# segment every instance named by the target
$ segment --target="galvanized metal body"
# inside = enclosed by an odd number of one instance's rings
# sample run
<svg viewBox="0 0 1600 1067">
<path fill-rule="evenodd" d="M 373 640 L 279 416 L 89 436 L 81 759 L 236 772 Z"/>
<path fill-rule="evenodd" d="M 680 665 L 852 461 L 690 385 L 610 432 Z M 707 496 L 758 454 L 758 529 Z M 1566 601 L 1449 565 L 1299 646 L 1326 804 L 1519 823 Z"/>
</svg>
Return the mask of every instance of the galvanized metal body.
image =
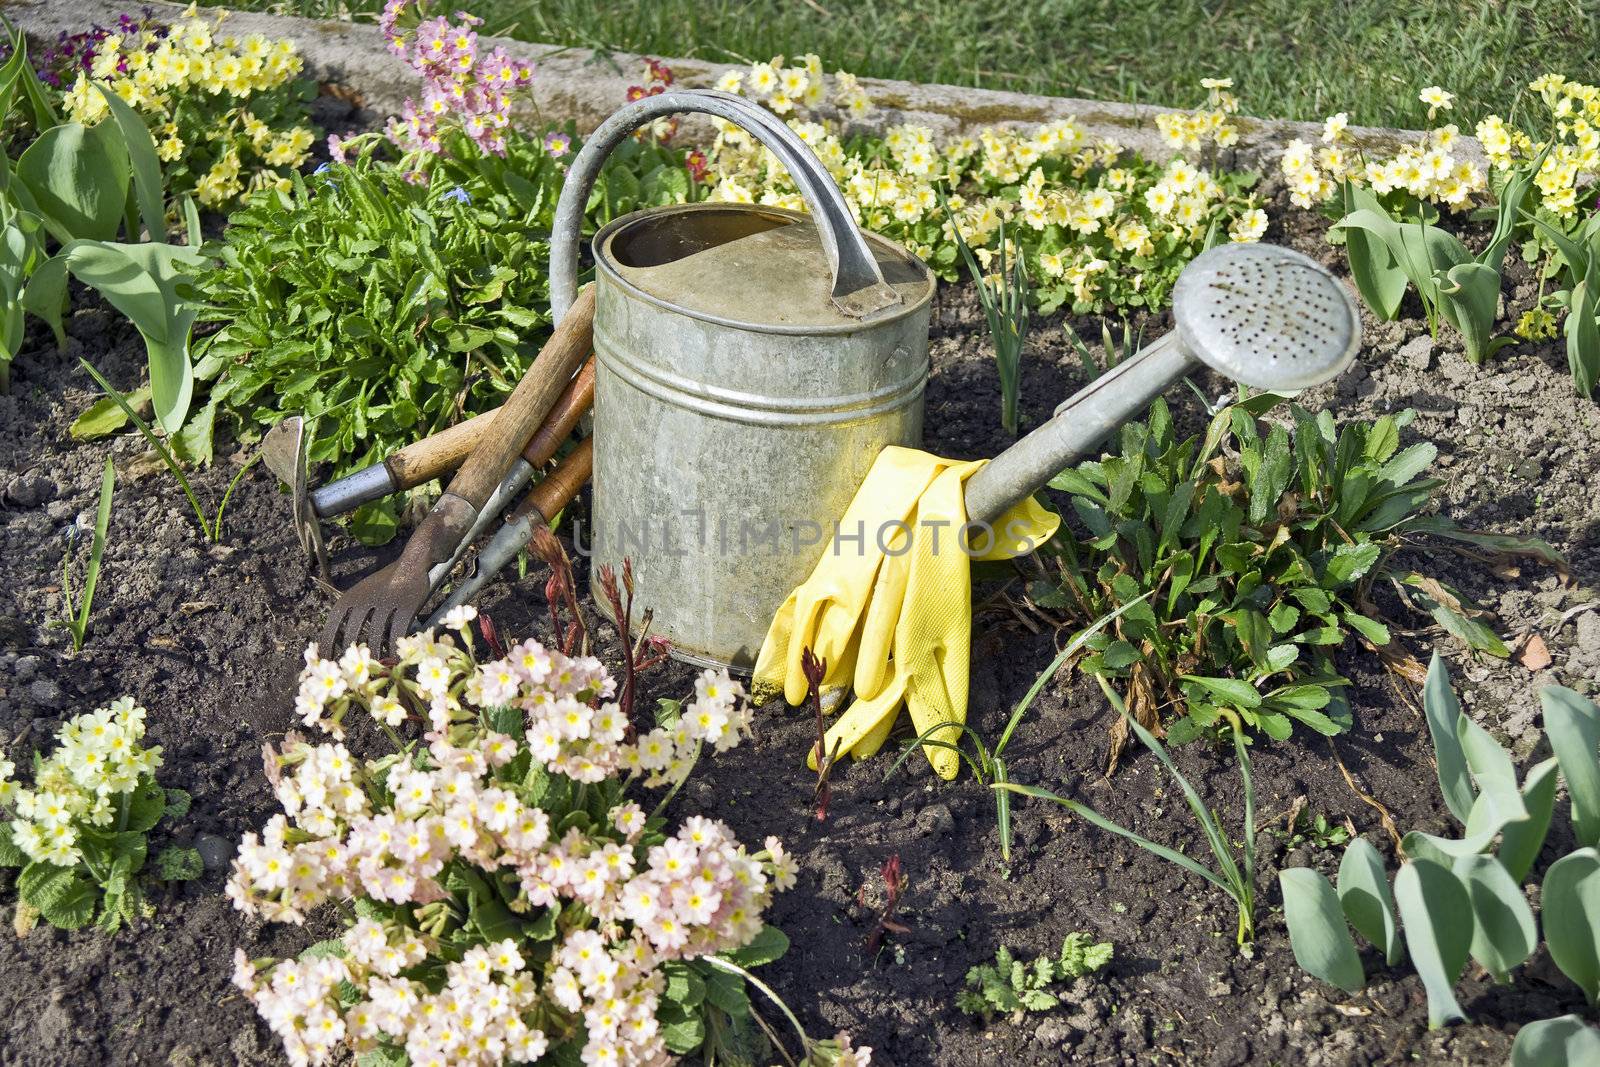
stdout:
<svg viewBox="0 0 1600 1067">
<path fill-rule="evenodd" d="M 814 567 L 871 464 L 885 445 L 919 445 L 928 366 L 927 331 L 934 278 L 923 263 L 886 239 L 861 234 L 828 170 L 783 122 L 748 100 L 712 90 L 664 93 L 626 106 L 594 132 L 573 162 L 558 208 L 552 244 L 551 297 L 558 318 L 575 295 L 578 232 L 585 203 L 604 158 L 629 132 L 662 115 L 691 110 L 712 114 L 746 128 L 783 163 L 805 198 L 810 215 L 751 205 L 701 204 L 655 209 L 617 220 L 596 235 L 594 501 L 584 549 L 592 553 L 591 574 L 632 559 L 637 604 L 654 612 L 652 632 L 669 639 L 678 658 L 698 663 L 750 667 L 780 602 Z"/>
<path fill-rule="evenodd" d="M 673 280 L 643 277 L 663 268 L 631 268 L 617 259 L 617 243 L 632 227 L 661 225 L 658 212 L 620 221 L 597 236 L 595 471 L 592 542 L 595 565 L 633 560 L 639 602 L 654 611 L 654 630 L 671 640 L 679 659 L 748 668 L 753 662 L 774 614 L 789 590 L 802 583 L 834 539 L 835 527 L 883 446 L 919 444 L 928 367 L 927 334 L 932 286 L 920 264 L 887 242 L 870 241 L 888 280 L 909 298 L 892 313 L 844 325 L 817 311 L 818 277 L 787 282 L 760 272 L 758 262 L 773 242 L 757 240 L 746 257 L 726 244 L 677 261 L 679 278 L 691 284 L 700 256 L 752 271 L 743 294 L 718 287 L 685 297 L 689 307 L 661 298 Z M 762 214 L 784 219 L 785 240 L 815 250 L 815 228 L 804 216 L 762 209 Z M 748 299 L 759 304 L 744 323 L 723 316 Z M 717 205 L 681 209 L 689 214 L 728 210 Z M 731 285 L 730 272 L 721 270 L 717 286 Z"/>
</svg>

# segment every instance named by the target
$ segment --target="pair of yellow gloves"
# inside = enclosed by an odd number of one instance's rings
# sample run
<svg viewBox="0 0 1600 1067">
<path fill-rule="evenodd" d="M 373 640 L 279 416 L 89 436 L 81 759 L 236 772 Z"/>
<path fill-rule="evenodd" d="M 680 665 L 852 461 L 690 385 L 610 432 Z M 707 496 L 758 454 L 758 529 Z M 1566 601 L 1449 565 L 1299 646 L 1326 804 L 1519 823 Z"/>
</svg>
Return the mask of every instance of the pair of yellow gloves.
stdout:
<svg viewBox="0 0 1600 1067">
<path fill-rule="evenodd" d="M 973 545 L 964 547 L 964 482 L 987 461 L 950 461 L 910 448 L 888 447 L 880 454 L 840 523 L 841 537 L 832 540 L 808 580 L 788 596 L 771 624 L 753 672 L 757 691 L 781 688 L 789 704 L 803 704 L 808 690 L 800 655 L 806 647 L 827 664 L 824 694 L 849 685 L 857 698 L 825 734 L 825 750 L 865 758 L 875 753 L 887 738 L 902 704 L 907 706 L 919 737 L 941 723 L 964 723 L 967 711 L 971 634 L 971 560 L 1004 560 L 1028 553 L 1055 533 L 1060 519 L 1029 497 L 994 522 L 992 538 L 975 532 Z M 949 749 L 926 745 L 922 749 L 941 778 L 954 779 L 960 757 Z M 953 726 L 928 736 L 954 746 L 961 738 Z"/>
</svg>

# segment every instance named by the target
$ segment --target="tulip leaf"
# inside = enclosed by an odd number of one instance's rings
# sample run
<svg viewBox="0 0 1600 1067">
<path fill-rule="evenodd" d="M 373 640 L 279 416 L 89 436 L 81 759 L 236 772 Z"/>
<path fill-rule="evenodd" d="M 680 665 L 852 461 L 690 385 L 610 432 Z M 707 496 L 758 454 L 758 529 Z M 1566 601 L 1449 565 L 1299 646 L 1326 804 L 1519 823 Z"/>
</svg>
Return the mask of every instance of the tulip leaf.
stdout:
<svg viewBox="0 0 1600 1067">
<path fill-rule="evenodd" d="M 1466 1018 L 1452 989 L 1470 955 L 1474 926 L 1472 902 L 1468 892 L 1451 870 L 1428 859 L 1416 859 L 1403 865 L 1395 878 L 1394 894 L 1411 959 L 1426 990 L 1430 1029 Z"/>
<path fill-rule="evenodd" d="M 1349 993 L 1359 992 L 1365 986 L 1365 974 L 1334 889 L 1323 875 L 1308 868 L 1290 868 L 1278 872 L 1283 899 L 1285 920 L 1291 937 L 1291 946 L 1297 963 L 1310 974 Z"/>
<path fill-rule="evenodd" d="M 1519 1030 L 1511 1050 L 1510 1067 L 1550 1067 L 1557 1064 L 1572 1065 L 1600 1063 L 1600 1031 L 1590 1026 L 1579 1015 L 1570 1014 L 1531 1023 Z"/>
<path fill-rule="evenodd" d="M 1547 686 L 1540 693 L 1545 723 L 1545 729 L 1571 796 L 1573 826 L 1580 846 L 1600 846 L 1600 708 L 1572 690 L 1559 686 Z"/>
<path fill-rule="evenodd" d="M 1468 891 L 1473 913 L 1473 932 L 1470 950 L 1472 955 L 1500 984 L 1509 981 L 1509 972 L 1530 957 L 1538 945 L 1538 933 L 1533 914 L 1518 883 L 1496 858 L 1484 855 L 1469 855 L 1455 859 L 1454 872 Z"/>
<path fill-rule="evenodd" d="M 1440 788 L 1447 806 L 1458 821 L 1465 824 L 1476 800 L 1476 795 L 1458 735 L 1457 723 L 1461 716 L 1460 705 L 1451 686 L 1449 671 L 1442 657 L 1436 651 L 1431 660 L 1424 688 L 1424 711 L 1434 750 Z"/>
<path fill-rule="evenodd" d="M 1529 814 L 1529 820 L 1504 826 L 1498 859 L 1519 885 L 1525 880 L 1542 849 L 1552 816 L 1559 777 L 1559 761 L 1552 757 L 1542 762 L 1528 772 L 1522 790 L 1523 802 Z"/>
<path fill-rule="evenodd" d="M 68 123 L 45 130 L 16 160 L 15 178 L 26 188 L 51 234 L 63 244 L 76 239 L 107 240 L 114 238 L 123 219 L 129 180 L 128 157 L 116 127 L 105 123 L 89 128 L 77 123 Z"/>
<path fill-rule="evenodd" d="M 1338 896 L 1343 912 L 1349 923 L 1371 943 L 1383 951 L 1386 963 L 1392 966 L 1400 960 L 1403 950 L 1396 920 L 1394 903 L 1385 867 L 1375 848 L 1366 839 L 1357 837 L 1347 846 L 1338 872 Z"/>
<path fill-rule="evenodd" d="M 1590 1005 L 1594 1005 L 1600 995 L 1600 853 L 1590 846 L 1570 853 L 1551 865 L 1543 881 L 1542 908 L 1547 946 L 1556 966 L 1582 989 Z"/>
</svg>

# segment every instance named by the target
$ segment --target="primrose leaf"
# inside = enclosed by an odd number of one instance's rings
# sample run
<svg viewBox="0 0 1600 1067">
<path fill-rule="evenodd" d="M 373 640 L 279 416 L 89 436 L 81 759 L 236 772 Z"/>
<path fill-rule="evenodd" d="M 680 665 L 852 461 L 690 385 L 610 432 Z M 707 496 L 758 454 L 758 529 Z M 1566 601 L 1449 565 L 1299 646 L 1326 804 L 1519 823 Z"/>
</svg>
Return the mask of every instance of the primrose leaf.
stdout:
<svg viewBox="0 0 1600 1067">
<path fill-rule="evenodd" d="M 18 876 L 16 886 L 19 897 L 38 911 L 45 920 L 60 929 L 75 930 L 87 925 L 95 916 L 97 891 L 94 883 L 73 868 L 58 867 L 52 864 L 35 861 L 27 865 Z"/>
<path fill-rule="evenodd" d="M 778 928 L 769 924 L 764 925 L 751 941 L 743 947 L 725 954 L 729 960 L 746 969 L 762 966 L 773 962 L 782 957 L 788 950 L 790 943 L 788 937 Z"/>
<path fill-rule="evenodd" d="M 1355 945 L 1350 935 L 1334 889 L 1321 874 L 1308 868 L 1287 868 L 1278 873 L 1283 899 L 1285 921 L 1291 937 L 1291 946 L 1297 963 L 1310 974 L 1349 993 L 1355 993 L 1365 987 L 1365 976 Z"/>
<path fill-rule="evenodd" d="M 127 830 L 144 833 L 154 827 L 161 818 L 166 809 L 167 800 L 165 791 L 146 775 L 127 797 L 127 818 L 124 824 Z"/>
<path fill-rule="evenodd" d="M 160 880 L 169 882 L 194 880 L 203 873 L 204 867 L 201 857 L 197 850 L 186 847 L 170 846 L 156 855 L 155 859 L 157 876 Z"/>
</svg>

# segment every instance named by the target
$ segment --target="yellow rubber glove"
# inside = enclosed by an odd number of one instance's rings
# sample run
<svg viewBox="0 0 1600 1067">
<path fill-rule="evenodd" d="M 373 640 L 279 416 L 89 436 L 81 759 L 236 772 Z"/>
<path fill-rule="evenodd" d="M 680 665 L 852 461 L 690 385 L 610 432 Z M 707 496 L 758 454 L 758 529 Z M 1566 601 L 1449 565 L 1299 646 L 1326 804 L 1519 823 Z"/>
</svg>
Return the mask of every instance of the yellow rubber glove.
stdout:
<svg viewBox="0 0 1600 1067">
<path fill-rule="evenodd" d="M 859 759 L 875 754 L 887 738 L 902 703 L 908 707 L 919 736 L 941 722 L 964 722 L 968 695 L 971 630 L 971 560 L 1006 560 L 1031 550 L 1054 534 L 1060 520 L 1029 497 L 995 522 L 993 543 L 963 549 L 959 535 L 966 523 L 963 483 L 987 461 L 959 462 L 893 446 L 881 453 L 839 525 L 844 538 L 866 530 L 861 541 L 834 539 L 806 582 L 790 594 L 773 621 L 754 670 L 755 691 L 782 689 L 790 704 L 802 703 L 808 688 L 800 663 L 801 651 L 808 646 L 828 663 L 824 691 L 851 684 L 857 699 L 826 733 L 826 750 L 851 753 Z M 923 747 L 936 772 L 948 780 L 956 775 L 960 758 L 950 749 Z M 953 726 L 929 737 L 954 745 L 960 734 Z"/>
</svg>

